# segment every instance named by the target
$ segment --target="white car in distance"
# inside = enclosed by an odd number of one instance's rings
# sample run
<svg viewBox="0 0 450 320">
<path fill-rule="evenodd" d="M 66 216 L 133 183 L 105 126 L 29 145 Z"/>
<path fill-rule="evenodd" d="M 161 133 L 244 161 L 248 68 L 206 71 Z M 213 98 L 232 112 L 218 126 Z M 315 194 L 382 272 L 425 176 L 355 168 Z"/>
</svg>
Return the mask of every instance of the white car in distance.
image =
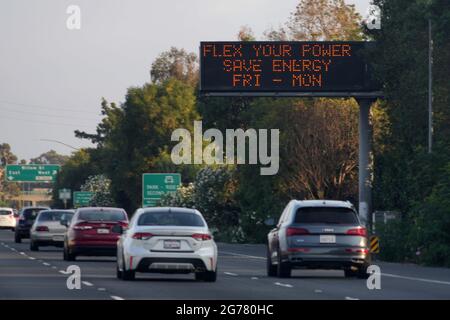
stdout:
<svg viewBox="0 0 450 320">
<path fill-rule="evenodd" d="M 149 273 L 195 273 L 195 279 L 210 282 L 216 281 L 217 271 L 217 247 L 210 232 L 205 220 L 199 211 L 194 209 L 171 207 L 154 207 L 152 208 L 141 208 L 136 211 L 131 220 L 128 229 L 124 230 L 121 226 L 116 226 L 114 231 L 122 234 L 117 244 L 117 278 L 125 280 L 134 280 L 136 272 Z"/>
</svg>

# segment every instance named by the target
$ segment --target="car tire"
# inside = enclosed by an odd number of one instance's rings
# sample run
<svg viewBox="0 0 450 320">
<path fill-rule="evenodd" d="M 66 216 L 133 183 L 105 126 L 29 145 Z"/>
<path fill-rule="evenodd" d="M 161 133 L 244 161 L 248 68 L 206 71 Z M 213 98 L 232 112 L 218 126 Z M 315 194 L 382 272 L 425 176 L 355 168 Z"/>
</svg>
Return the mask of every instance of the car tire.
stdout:
<svg viewBox="0 0 450 320">
<path fill-rule="evenodd" d="M 76 255 L 72 253 L 71 254 L 69 249 L 65 244 L 63 252 L 63 259 L 66 261 L 75 261 L 76 259 Z"/>
<path fill-rule="evenodd" d="M 125 260 L 123 258 L 122 269 L 123 271 L 121 273 L 121 279 L 127 281 L 131 281 L 135 280 L 135 271 L 133 270 L 126 270 L 124 263 Z"/>
<path fill-rule="evenodd" d="M 268 246 L 267 247 L 267 253 L 266 262 L 267 276 L 269 277 L 273 277 L 277 276 L 277 266 L 272 264 L 270 250 Z"/>
<path fill-rule="evenodd" d="M 359 268 L 357 272 L 357 277 L 360 279 L 368 279 L 370 275 L 367 271 L 368 266 L 364 266 L 360 268 Z"/>
<path fill-rule="evenodd" d="M 119 268 L 117 264 L 116 265 L 116 275 L 117 279 L 122 279 L 123 275 L 123 272 L 119 270 Z"/>
<path fill-rule="evenodd" d="M 39 251 L 39 247 L 36 243 L 35 241 L 31 240 L 30 241 L 30 251 Z"/>
<path fill-rule="evenodd" d="M 211 271 L 199 272 L 195 273 L 195 279 L 198 281 L 212 282 L 216 282 L 217 278 L 217 270 L 215 271 Z"/>
<path fill-rule="evenodd" d="M 291 266 L 289 262 L 283 262 L 281 256 L 280 252 L 278 249 L 277 260 L 278 258 L 277 272 L 277 276 L 280 278 L 290 278 L 291 276 Z"/>
<path fill-rule="evenodd" d="M 22 240 L 20 236 L 20 235 L 17 234 L 17 231 L 15 234 L 15 243 L 21 243 L 22 241 L 20 240 Z"/>
</svg>

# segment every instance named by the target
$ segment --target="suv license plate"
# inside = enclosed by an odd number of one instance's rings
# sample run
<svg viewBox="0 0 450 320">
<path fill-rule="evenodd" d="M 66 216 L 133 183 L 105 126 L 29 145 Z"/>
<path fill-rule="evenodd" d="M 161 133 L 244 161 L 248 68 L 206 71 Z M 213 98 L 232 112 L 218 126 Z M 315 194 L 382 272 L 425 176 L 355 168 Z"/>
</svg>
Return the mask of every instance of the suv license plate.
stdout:
<svg viewBox="0 0 450 320">
<path fill-rule="evenodd" d="M 109 229 L 97 229 L 97 233 L 100 234 L 109 234 L 110 230 L 109 232 Z"/>
<path fill-rule="evenodd" d="M 164 240 L 164 249 L 180 249 L 181 245 L 179 240 Z"/>
<path fill-rule="evenodd" d="M 336 243 L 336 236 L 334 235 L 320 235 L 320 243 Z"/>
</svg>

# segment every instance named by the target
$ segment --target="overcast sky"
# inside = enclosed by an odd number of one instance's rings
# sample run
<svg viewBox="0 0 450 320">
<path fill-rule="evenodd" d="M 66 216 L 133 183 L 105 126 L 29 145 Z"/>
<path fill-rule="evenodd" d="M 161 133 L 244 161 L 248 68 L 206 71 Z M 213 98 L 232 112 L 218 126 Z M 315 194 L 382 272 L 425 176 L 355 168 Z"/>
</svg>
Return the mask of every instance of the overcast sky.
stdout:
<svg viewBox="0 0 450 320">
<path fill-rule="evenodd" d="M 55 139 L 77 148 L 91 145 L 87 142 L 74 137 L 73 131 L 77 128 L 93 132 L 100 118 L 100 101 L 103 96 L 109 101 L 122 102 L 127 88 L 149 82 L 149 67 L 157 55 L 173 46 L 197 52 L 200 40 L 234 40 L 241 25 L 249 25 L 259 39 L 267 28 L 283 25 L 299 0 L 86 0 L 82 1 L 72 0 L 0 0 L 0 143 L 6 142 L 11 145 L 14 153 L 21 159 L 29 159 L 51 149 L 63 154 L 70 154 L 72 150 L 68 147 L 40 139 Z M 67 30 L 67 7 L 72 4 L 81 7 L 81 30 Z M 355 4 L 358 11 L 364 16 L 370 0 L 346 0 L 347 3 Z"/>
</svg>

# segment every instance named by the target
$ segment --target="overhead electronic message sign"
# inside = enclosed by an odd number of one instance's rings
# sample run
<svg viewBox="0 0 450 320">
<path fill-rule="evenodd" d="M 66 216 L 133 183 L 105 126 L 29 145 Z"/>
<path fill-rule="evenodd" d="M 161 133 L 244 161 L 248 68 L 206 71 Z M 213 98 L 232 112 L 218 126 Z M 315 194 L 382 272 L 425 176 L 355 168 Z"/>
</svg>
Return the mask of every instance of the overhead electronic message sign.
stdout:
<svg viewBox="0 0 450 320">
<path fill-rule="evenodd" d="M 200 42 L 201 92 L 206 95 L 289 95 L 340 96 L 379 95 L 380 86 L 372 78 L 369 66 L 365 58 L 367 51 L 375 43 L 350 41 L 351 42 Z"/>
</svg>

